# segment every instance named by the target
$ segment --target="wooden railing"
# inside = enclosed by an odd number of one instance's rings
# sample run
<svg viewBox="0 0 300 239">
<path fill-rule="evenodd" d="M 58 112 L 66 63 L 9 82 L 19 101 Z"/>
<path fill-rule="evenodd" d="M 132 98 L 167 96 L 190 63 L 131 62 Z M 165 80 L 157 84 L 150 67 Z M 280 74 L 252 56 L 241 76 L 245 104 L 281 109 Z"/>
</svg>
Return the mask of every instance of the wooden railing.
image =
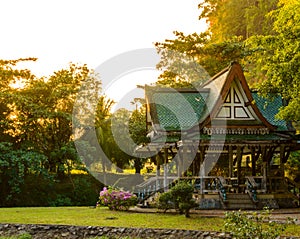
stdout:
<svg viewBox="0 0 300 239">
<path fill-rule="evenodd" d="M 296 195 L 300 193 L 300 185 L 286 178 L 284 181 L 282 177 L 268 177 L 266 181 L 263 176 L 251 176 L 245 177 L 245 181 L 239 182 L 237 178 L 222 177 L 214 176 L 190 177 L 183 177 L 179 178 L 174 176 L 165 177 L 161 176 L 157 176 L 149 179 L 143 183 L 136 186 L 136 193 L 140 201 L 144 201 L 156 192 L 162 192 L 167 190 L 170 185 L 174 184 L 178 181 L 183 180 L 190 182 L 193 186 L 196 192 L 200 194 L 219 194 L 224 203 L 226 202 L 228 193 L 232 192 L 236 193 L 240 192 L 244 192 L 248 193 L 251 198 L 253 202 L 257 202 L 257 194 L 261 193 L 272 192 L 277 193 L 290 191 Z M 165 184 L 167 187 L 163 188 Z"/>
<path fill-rule="evenodd" d="M 257 203 L 258 202 L 257 197 L 257 191 L 260 186 L 257 182 L 256 182 L 254 177 L 249 177 L 251 176 L 247 177 L 246 178 L 246 193 L 248 193 L 251 199 L 254 203 Z"/>
<path fill-rule="evenodd" d="M 227 193 L 229 185 L 227 183 L 226 179 L 222 177 L 220 177 L 220 176 L 216 178 L 217 184 L 218 192 L 223 202 L 226 203 L 227 201 Z"/>
</svg>

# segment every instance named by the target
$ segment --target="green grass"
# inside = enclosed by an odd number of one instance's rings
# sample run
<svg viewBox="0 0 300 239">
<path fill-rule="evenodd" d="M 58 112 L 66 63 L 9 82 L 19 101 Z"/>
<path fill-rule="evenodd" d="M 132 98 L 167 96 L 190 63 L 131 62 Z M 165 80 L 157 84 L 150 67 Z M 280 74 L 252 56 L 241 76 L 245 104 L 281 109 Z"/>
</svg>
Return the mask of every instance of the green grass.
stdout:
<svg viewBox="0 0 300 239">
<path fill-rule="evenodd" d="M 127 227 L 160 228 L 173 228 L 180 229 L 203 230 L 215 230 L 220 231 L 222 226 L 222 218 L 205 218 L 194 215 L 190 218 L 185 218 L 184 215 L 178 215 L 158 213 L 141 213 L 129 212 L 111 211 L 106 208 L 101 207 L 99 208 L 93 209 L 86 207 L 43 207 L 39 208 L 0 208 L 0 223 L 13 223 L 36 224 L 52 224 L 75 225 L 104 226 Z"/>
<path fill-rule="evenodd" d="M 223 219 L 219 217 L 204 217 L 199 214 L 192 214 L 191 218 L 187 218 L 183 215 L 156 213 L 147 213 L 125 212 L 111 211 L 106 208 L 72 207 L 35 207 L 33 208 L 0 208 L 0 223 L 40 224 L 80 225 L 81 226 L 104 226 L 127 227 L 150 228 L 160 228 L 183 229 L 193 230 L 216 231 L 221 231 L 223 228 Z M 300 235 L 300 225 L 289 225 L 284 235 Z"/>
</svg>

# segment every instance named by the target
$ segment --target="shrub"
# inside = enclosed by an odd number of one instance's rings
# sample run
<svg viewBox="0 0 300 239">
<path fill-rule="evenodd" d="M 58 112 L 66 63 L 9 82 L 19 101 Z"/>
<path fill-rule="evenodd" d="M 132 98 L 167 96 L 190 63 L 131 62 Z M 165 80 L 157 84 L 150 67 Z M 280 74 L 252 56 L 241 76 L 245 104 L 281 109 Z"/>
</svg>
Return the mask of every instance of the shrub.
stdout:
<svg viewBox="0 0 300 239">
<path fill-rule="evenodd" d="M 290 219 L 287 219 L 287 223 L 279 224 L 275 222 L 270 219 L 270 211 L 266 207 L 261 213 L 255 212 L 250 214 L 246 212 L 237 211 L 230 212 L 226 212 L 225 215 L 224 226 L 226 231 L 230 231 L 235 238 L 240 239 L 250 239 L 254 238 L 261 239 L 276 239 L 286 229 L 287 225 L 290 221 Z"/>
<path fill-rule="evenodd" d="M 158 207 L 159 209 L 163 209 L 165 213 L 168 209 L 175 208 L 174 201 L 173 197 L 170 191 L 168 192 L 163 193 L 159 196 L 158 203 Z"/>
<path fill-rule="evenodd" d="M 131 206 L 135 206 L 137 203 L 137 199 L 136 195 L 129 193 L 131 192 L 127 192 L 120 190 L 111 188 L 107 189 L 105 186 L 100 193 L 98 204 L 98 205 L 107 206 L 111 210 L 128 210 Z"/>
<path fill-rule="evenodd" d="M 171 208 L 175 208 L 180 214 L 185 213 L 185 217 L 190 217 L 190 209 L 195 208 L 197 205 L 194 199 L 193 198 L 193 194 L 194 190 L 193 186 L 189 184 L 190 183 L 183 181 L 179 181 L 175 186 L 170 189 L 170 191 L 162 194 L 159 199 L 159 207 L 160 209 L 164 209 L 165 211 Z"/>
</svg>

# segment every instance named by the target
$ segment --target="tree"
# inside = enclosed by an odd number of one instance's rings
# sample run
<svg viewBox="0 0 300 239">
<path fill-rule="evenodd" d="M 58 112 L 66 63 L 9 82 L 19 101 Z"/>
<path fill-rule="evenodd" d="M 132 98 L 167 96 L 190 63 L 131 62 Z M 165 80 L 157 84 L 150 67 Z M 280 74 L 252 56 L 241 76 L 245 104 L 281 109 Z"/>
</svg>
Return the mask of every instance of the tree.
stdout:
<svg viewBox="0 0 300 239">
<path fill-rule="evenodd" d="M 212 35 L 213 42 L 221 42 L 234 36 L 240 37 L 244 40 L 251 36 L 259 34 L 267 35 L 272 33 L 272 28 L 269 27 L 272 25 L 272 20 L 266 16 L 270 11 L 275 9 L 278 0 L 249 0 L 245 1 L 241 4 L 240 0 L 204 0 L 198 6 L 202 11 L 199 17 L 200 19 L 205 18 L 210 25 L 209 30 Z"/>
<path fill-rule="evenodd" d="M 210 25 L 208 31 L 203 33 L 196 33 L 185 35 L 184 33 L 175 31 L 176 40 L 166 40 L 163 42 L 157 42 L 155 45 L 159 54 L 161 54 L 161 60 L 157 66 L 163 72 L 160 76 L 156 84 L 171 87 L 197 87 L 210 77 L 229 65 L 233 61 L 239 61 L 245 68 L 245 72 L 250 71 L 255 73 L 247 73 L 251 84 L 255 83 L 259 78 L 256 73 L 257 69 L 253 65 L 253 63 L 249 64 L 247 57 L 252 50 L 246 47 L 244 41 L 251 36 L 259 34 L 268 35 L 273 35 L 276 33 L 271 26 L 275 19 L 267 17 L 268 13 L 276 8 L 276 4 L 278 0 L 250 0 L 244 1 L 242 5 L 239 0 L 204 0 L 198 5 L 202 11 L 199 17 L 201 19 L 205 18 Z"/>
<path fill-rule="evenodd" d="M 129 132 L 132 139 L 136 145 L 143 145 L 149 142 L 149 140 L 147 136 L 147 131 L 145 117 L 146 119 L 146 110 L 145 105 L 143 105 L 139 108 L 138 108 L 132 112 L 129 122 Z M 142 168 L 143 168 L 146 159 L 142 159 L 138 157 L 133 157 L 133 160 L 135 169 L 135 173 L 140 174 Z"/>
<path fill-rule="evenodd" d="M 48 158 L 48 162 L 45 166 L 52 172 L 57 173 L 58 177 L 64 175 L 65 171 L 71 168 L 72 163 L 79 162 L 72 139 L 72 113 L 73 107 L 81 82 L 87 80 L 90 76 L 90 70 L 85 66 L 78 66 L 74 64 L 70 64 L 68 68 L 56 72 L 48 78 L 33 78 L 28 81 L 24 89 L 20 90 L 14 97 L 14 111 L 17 117 L 14 121 L 15 132 L 18 132 L 19 144 L 25 147 L 29 147 L 33 150 L 42 153 Z"/>
<path fill-rule="evenodd" d="M 0 142 L 0 187 L 1 191 L 0 204 L 1 205 L 15 206 L 20 199 L 21 187 L 24 185 L 26 176 L 31 175 L 36 179 L 40 176 L 47 176 L 47 172 L 43 166 L 47 158 L 42 154 L 33 151 L 21 149 L 16 149 L 12 143 L 4 142 Z"/>
<path fill-rule="evenodd" d="M 96 108 L 95 119 L 95 125 L 98 142 L 107 158 L 111 160 L 112 160 L 113 156 L 112 151 L 112 145 L 114 145 L 113 136 L 111 130 L 111 119 L 112 115 L 111 111 L 112 107 L 115 102 L 111 99 L 107 99 L 105 95 L 101 96 L 99 100 Z M 102 158 L 100 158 L 102 165 L 102 169 L 104 173 L 106 171 L 106 169 L 109 165 L 106 159 L 100 156 Z"/>
<path fill-rule="evenodd" d="M 235 37 L 219 43 L 212 41 L 208 32 L 198 34 L 196 33 L 186 35 L 181 32 L 175 32 L 176 40 L 165 40 L 165 42 L 155 44 L 158 52 L 162 56 L 161 60 L 157 66 L 159 70 L 164 70 L 156 84 L 175 88 L 184 87 L 197 87 L 207 80 L 213 75 L 229 65 L 233 61 L 238 61 L 244 57 L 245 53 L 244 44 L 241 38 Z"/>
<path fill-rule="evenodd" d="M 272 93 L 279 94 L 283 99 L 286 105 L 287 106 L 281 108 L 278 117 L 296 122 L 300 122 L 300 100 L 299 98 L 300 92 L 300 18 L 299 14 L 300 8 L 300 3 L 296 0 L 280 0 L 278 9 L 273 11 L 271 14 L 275 20 L 274 25 L 274 30 L 277 35 L 259 36 L 255 36 L 248 40 L 248 47 L 253 49 L 253 52 L 251 60 L 256 62 L 261 69 L 261 73 L 265 75 L 264 81 L 259 86 L 260 92 L 266 96 Z"/>
<path fill-rule="evenodd" d="M 3 142 L 11 142 L 13 143 L 17 141 L 16 136 L 13 132 L 15 131 L 13 125 L 14 119 L 16 116 L 14 110 L 14 95 L 20 90 L 13 87 L 14 84 L 19 83 L 25 83 L 34 78 L 35 77 L 29 70 L 25 69 L 20 70 L 16 68 L 19 63 L 30 61 L 35 61 L 35 58 L 25 58 L 27 59 L 7 60 L 0 60 L 0 126 L 1 124 L 0 131 L 0 140 Z"/>
<path fill-rule="evenodd" d="M 130 136 L 129 129 L 129 120 L 131 115 L 130 111 L 124 108 L 121 108 L 114 112 L 112 118 L 112 123 L 111 127 L 113 138 L 114 146 L 110 148 L 113 158 L 112 162 L 113 161 L 118 168 L 116 169 L 120 172 L 123 172 L 124 167 L 129 164 L 129 162 L 132 157 L 134 150 L 135 145 Z"/>
</svg>

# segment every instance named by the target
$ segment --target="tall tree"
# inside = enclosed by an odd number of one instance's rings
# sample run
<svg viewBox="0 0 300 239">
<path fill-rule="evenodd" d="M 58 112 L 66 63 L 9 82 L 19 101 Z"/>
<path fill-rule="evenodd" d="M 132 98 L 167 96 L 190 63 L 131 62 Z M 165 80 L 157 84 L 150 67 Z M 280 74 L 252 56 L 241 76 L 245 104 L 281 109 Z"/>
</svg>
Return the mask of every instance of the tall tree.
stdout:
<svg viewBox="0 0 300 239">
<path fill-rule="evenodd" d="M 14 126 L 20 140 L 20 144 L 42 153 L 48 158 L 48 167 L 50 171 L 58 174 L 63 175 L 66 169 L 71 166 L 70 163 L 78 160 L 72 140 L 72 113 L 73 107 L 81 82 L 87 80 L 90 76 L 90 70 L 85 66 L 78 66 L 74 64 L 70 64 L 68 68 L 56 72 L 48 78 L 31 79 L 24 88 L 15 95 L 15 111 L 17 116 Z"/>
<path fill-rule="evenodd" d="M 113 155 L 112 148 L 114 148 L 115 147 L 111 130 L 111 122 L 112 112 L 111 114 L 112 107 L 115 102 L 111 99 L 108 98 L 104 95 L 100 97 L 100 98 L 97 105 L 95 115 L 95 125 L 97 137 L 98 142 L 107 158 L 101 157 L 101 154 L 100 156 L 100 160 L 102 164 L 102 169 L 105 173 L 107 167 L 110 167 L 109 161 L 108 163 L 107 160 L 108 158 L 111 162 L 112 161 Z"/>
<path fill-rule="evenodd" d="M 145 105 L 142 105 L 141 107 L 134 110 L 131 115 L 129 122 L 129 129 L 130 135 L 135 144 L 139 146 L 148 143 L 149 141 L 148 137 L 146 136 L 148 132 L 147 133 L 146 120 L 145 122 L 146 114 L 146 109 Z M 135 173 L 140 174 L 141 170 L 143 167 L 146 159 L 138 158 L 140 157 L 132 157 L 135 169 Z"/>
<path fill-rule="evenodd" d="M 274 20 L 266 15 L 272 10 L 275 9 L 277 0 L 251 0 L 243 1 L 243 5 L 239 0 L 204 0 L 199 5 L 202 11 L 199 17 L 200 19 L 205 18 L 210 26 L 207 32 L 203 33 L 195 33 L 187 35 L 181 32 L 174 32 L 176 37 L 173 41 L 168 39 L 163 42 L 159 42 L 155 44 L 158 52 L 162 57 L 157 67 L 164 72 L 160 76 L 157 84 L 172 87 L 191 87 L 200 85 L 204 81 L 227 66 L 233 61 L 238 61 L 244 66 L 246 71 L 249 70 L 253 71 L 253 65 L 249 64 L 246 57 L 252 49 L 245 48 L 244 40 L 253 35 L 260 34 L 268 35 L 275 34 L 271 26 Z M 251 84 L 257 80 L 256 74 L 249 74 Z"/>
<path fill-rule="evenodd" d="M 233 37 L 225 41 L 217 43 L 212 41 L 208 32 L 198 34 L 196 33 L 186 35 L 181 32 L 175 32 L 176 40 L 165 40 L 165 42 L 155 44 L 158 52 L 162 56 L 160 61 L 157 66 L 159 69 L 164 71 L 159 77 L 157 85 L 162 85 L 170 87 L 197 87 L 210 78 L 210 77 L 229 65 L 233 61 L 238 61 L 243 58 L 245 53 L 243 41 L 238 37 Z"/>
<path fill-rule="evenodd" d="M 272 12 L 272 16 L 275 18 L 274 29 L 277 35 L 259 36 L 255 36 L 248 40 L 248 47 L 253 49 L 252 61 L 255 61 L 259 66 L 261 70 L 261 73 L 265 75 L 264 81 L 260 84 L 259 89 L 264 95 L 268 95 L 270 93 L 276 93 L 281 95 L 286 103 L 286 107 L 283 107 L 280 111 L 278 117 L 296 122 L 300 122 L 300 101 L 299 97 L 300 93 L 300 17 L 300 2 L 296 0 L 280 0 L 278 9 Z"/>
<path fill-rule="evenodd" d="M 25 58 L 27 59 L 7 60 L 0 60 L 0 126 L 1 124 L 0 131 L 0 141 L 5 142 L 3 141 L 8 141 L 14 143 L 19 140 L 16 137 L 15 130 L 13 126 L 14 119 L 17 117 L 14 111 L 14 96 L 19 90 L 17 87 L 17 83 L 21 83 L 24 84 L 35 77 L 29 70 L 25 69 L 18 69 L 18 64 L 21 63 L 31 61 L 35 61 L 35 58 Z"/>
<path fill-rule="evenodd" d="M 270 11 L 275 9 L 278 0 L 245 0 L 242 2 L 239 0 L 204 0 L 198 6 L 202 11 L 199 17 L 200 19 L 205 18 L 210 25 L 209 30 L 212 34 L 213 41 L 218 42 L 229 39 L 233 36 L 241 37 L 244 40 L 253 35 L 261 34 L 268 35 L 272 33 L 272 19 L 268 18 L 267 15 Z"/>
<path fill-rule="evenodd" d="M 129 130 L 129 122 L 131 114 L 131 112 L 124 108 L 122 108 L 117 110 L 117 111 L 113 113 L 111 129 L 112 129 L 113 140 L 115 144 L 114 143 L 115 146 L 111 148 L 113 156 L 113 161 L 118 168 L 119 172 L 123 171 L 124 167 L 129 165 L 129 162 L 132 157 L 134 150 L 134 146 L 135 146 L 133 141 L 131 138 Z"/>
</svg>

